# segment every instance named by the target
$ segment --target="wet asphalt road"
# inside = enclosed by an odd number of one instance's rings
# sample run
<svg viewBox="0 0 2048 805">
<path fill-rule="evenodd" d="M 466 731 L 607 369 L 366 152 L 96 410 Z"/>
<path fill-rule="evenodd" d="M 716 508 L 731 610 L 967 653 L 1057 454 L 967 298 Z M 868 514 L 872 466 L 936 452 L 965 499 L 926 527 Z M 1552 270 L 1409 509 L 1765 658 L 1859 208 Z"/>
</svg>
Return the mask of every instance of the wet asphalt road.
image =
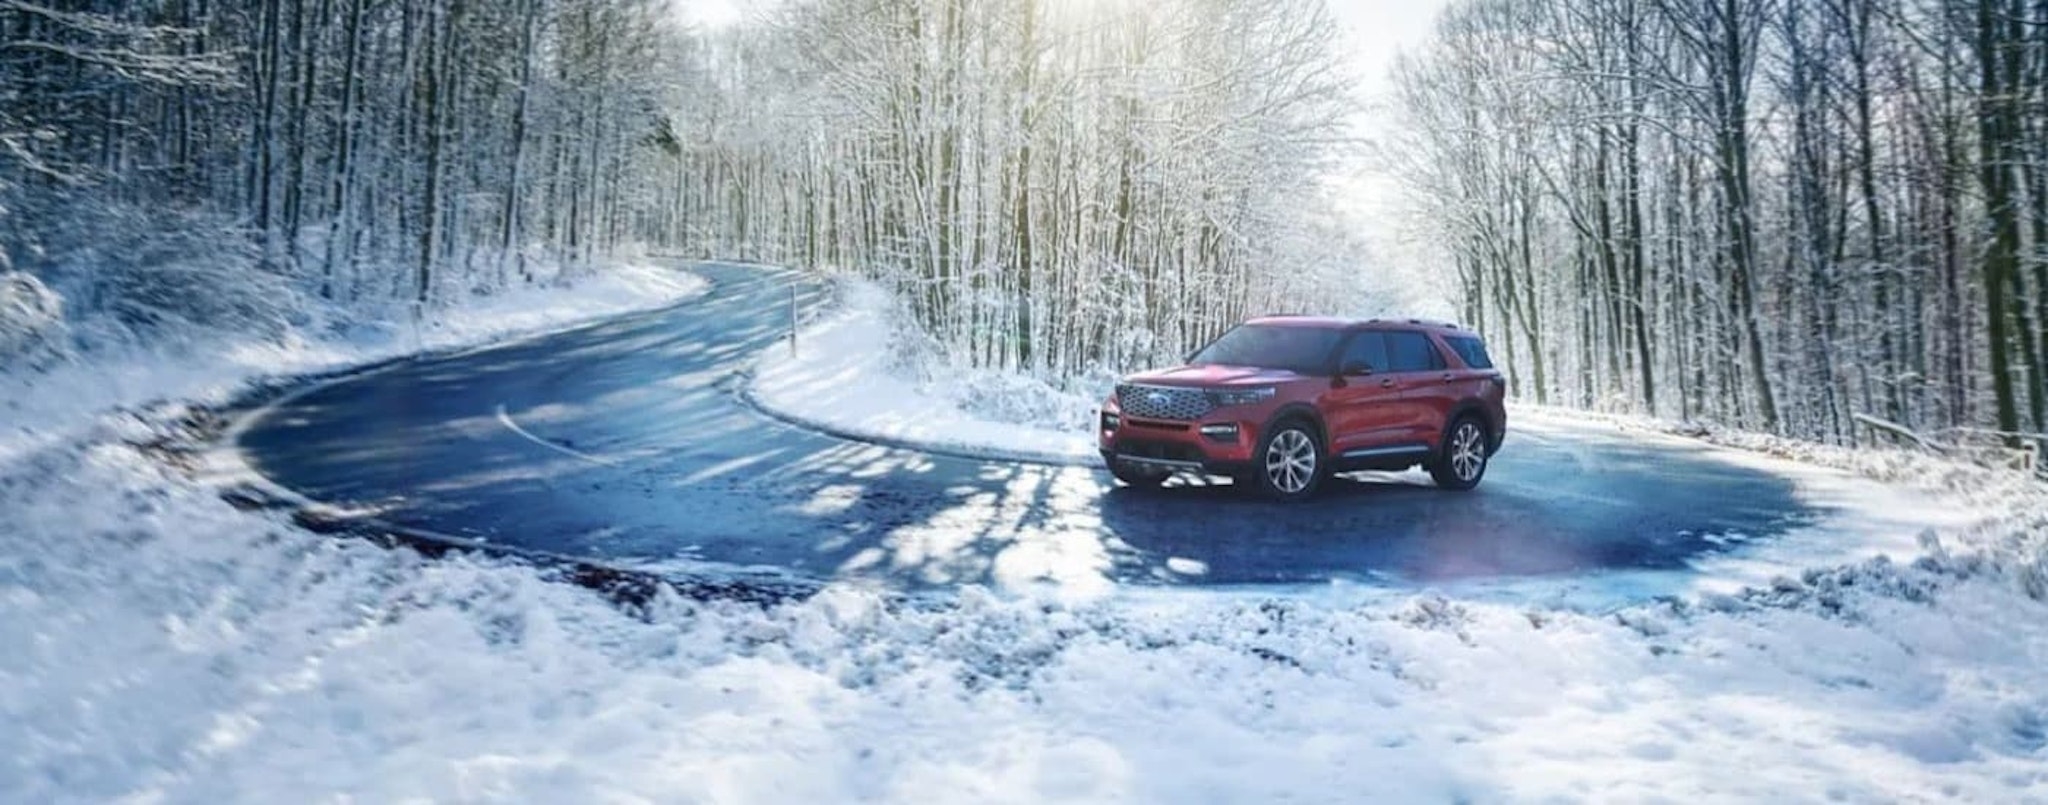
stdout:
<svg viewBox="0 0 2048 805">
<path fill-rule="evenodd" d="M 867 579 L 905 588 L 972 583 L 1274 584 L 1353 580 L 1396 584 L 1585 574 L 1605 570 L 1680 570 L 1724 545 L 1723 534 L 1764 539 L 1814 519 L 1787 479 L 1718 460 L 1710 449 L 1665 440 L 1639 441 L 1596 429 L 1515 430 L 1477 492 L 1438 491 L 1418 472 L 1334 478 L 1312 502 L 1285 506 L 1252 500 L 1223 483 L 1141 492 L 1114 488 L 1101 470 L 959 459 L 848 442 L 783 425 L 739 401 L 737 374 L 787 334 L 791 273 L 715 264 L 690 266 L 714 284 L 699 300 L 538 338 L 402 363 L 314 389 L 256 415 L 238 441 L 249 463 L 271 480 L 321 502 L 363 509 L 387 525 L 635 566 Z M 806 305 L 822 301 L 822 288 L 803 284 Z"/>
</svg>

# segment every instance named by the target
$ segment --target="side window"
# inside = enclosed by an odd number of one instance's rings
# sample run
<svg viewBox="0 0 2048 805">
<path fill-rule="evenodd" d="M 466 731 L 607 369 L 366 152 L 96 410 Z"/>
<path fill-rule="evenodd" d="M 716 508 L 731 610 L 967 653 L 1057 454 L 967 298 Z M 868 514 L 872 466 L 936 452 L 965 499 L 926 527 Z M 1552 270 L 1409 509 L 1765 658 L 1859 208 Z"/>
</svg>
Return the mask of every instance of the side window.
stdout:
<svg viewBox="0 0 2048 805">
<path fill-rule="evenodd" d="M 1455 336 L 1446 339 L 1452 348 L 1458 353 L 1465 364 L 1474 369 L 1489 369 L 1494 368 L 1483 342 L 1478 337 L 1464 336 Z"/>
<path fill-rule="evenodd" d="M 1385 336 L 1391 372 L 1419 372 L 1445 368 L 1446 364 L 1427 336 L 1416 332 L 1387 332 Z"/>
<path fill-rule="evenodd" d="M 1376 373 L 1388 372 L 1390 365 L 1388 357 L 1386 342 L 1382 333 L 1376 332 L 1361 332 L 1354 335 L 1346 348 L 1339 365 L 1340 369 L 1356 363 L 1363 363 Z"/>
</svg>

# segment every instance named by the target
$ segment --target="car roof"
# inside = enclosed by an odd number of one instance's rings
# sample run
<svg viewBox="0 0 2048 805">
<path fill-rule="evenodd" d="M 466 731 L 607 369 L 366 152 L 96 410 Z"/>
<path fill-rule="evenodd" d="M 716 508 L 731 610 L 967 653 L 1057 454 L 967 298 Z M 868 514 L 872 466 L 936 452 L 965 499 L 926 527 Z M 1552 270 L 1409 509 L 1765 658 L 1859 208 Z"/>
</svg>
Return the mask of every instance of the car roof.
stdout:
<svg viewBox="0 0 2048 805">
<path fill-rule="evenodd" d="M 1293 315 L 1274 315 L 1255 318 L 1245 322 L 1249 324 L 1354 330 L 1415 330 L 1465 334 L 1470 333 L 1456 324 L 1419 319 L 1358 319 L 1323 316 Z"/>
</svg>

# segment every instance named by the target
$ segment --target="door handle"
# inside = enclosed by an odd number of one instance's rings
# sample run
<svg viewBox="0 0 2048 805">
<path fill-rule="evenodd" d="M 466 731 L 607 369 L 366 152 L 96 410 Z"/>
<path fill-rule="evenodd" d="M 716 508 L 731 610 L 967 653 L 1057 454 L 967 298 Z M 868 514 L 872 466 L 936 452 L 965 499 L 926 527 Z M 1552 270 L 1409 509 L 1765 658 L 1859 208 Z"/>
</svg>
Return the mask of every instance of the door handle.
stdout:
<svg viewBox="0 0 2048 805">
<path fill-rule="evenodd" d="M 1394 379 L 1390 378 L 1386 378 L 1381 381 L 1380 385 L 1384 388 L 1393 388 L 1396 384 Z"/>
<path fill-rule="evenodd" d="M 1454 375 L 1451 373 L 1446 373 L 1443 377 L 1443 381 L 1446 383 L 1454 382 Z"/>
</svg>

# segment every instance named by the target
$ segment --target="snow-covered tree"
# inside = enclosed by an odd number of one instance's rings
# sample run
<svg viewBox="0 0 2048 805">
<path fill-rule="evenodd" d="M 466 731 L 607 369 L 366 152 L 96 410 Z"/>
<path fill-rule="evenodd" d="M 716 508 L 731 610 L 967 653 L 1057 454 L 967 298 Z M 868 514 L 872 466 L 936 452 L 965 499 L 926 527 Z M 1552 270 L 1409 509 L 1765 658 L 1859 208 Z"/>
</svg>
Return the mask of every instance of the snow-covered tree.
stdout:
<svg viewBox="0 0 2048 805">
<path fill-rule="evenodd" d="M 2048 6 L 2011 0 L 1823 0 L 1819 2 L 1615 0 L 1459 0 L 1446 11 L 1431 45 L 1399 71 L 1406 135 L 1398 151 L 1410 198 L 1443 260 L 1457 269 L 1470 314 L 1506 352 L 1523 396 L 1743 423 L 1803 436 L 1850 440 L 1858 413 L 1927 428 L 1990 426 L 2005 432 L 2048 430 L 2048 367 L 2042 356 L 2048 299 Z"/>
</svg>

